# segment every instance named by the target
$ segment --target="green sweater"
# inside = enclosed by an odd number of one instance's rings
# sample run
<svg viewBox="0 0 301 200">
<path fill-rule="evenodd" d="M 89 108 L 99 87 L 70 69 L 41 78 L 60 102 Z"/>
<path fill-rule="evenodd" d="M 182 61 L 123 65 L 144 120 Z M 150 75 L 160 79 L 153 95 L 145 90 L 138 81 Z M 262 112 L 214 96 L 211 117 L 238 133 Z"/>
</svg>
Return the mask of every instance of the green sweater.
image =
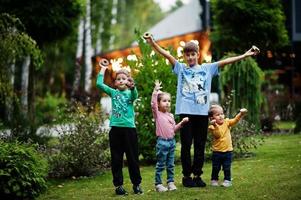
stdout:
<svg viewBox="0 0 301 200">
<path fill-rule="evenodd" d="M 114 89 L 104 84 L 104 78 L 103 74 L 99 73 L 97 79 L 96 86 L 101 90 L 111 97 L 112 103 L 112 113 L 110 119 L 110 126 L 121 127 L 128 127 L 135 128 L 135 116 L 133 104 L 135 99 L 137 99 L 138 95 L 138 93 L 136 87 L 132 90 L 127 89 L 123 91 L 117 90 L 119 89 Z"/>
</svg>

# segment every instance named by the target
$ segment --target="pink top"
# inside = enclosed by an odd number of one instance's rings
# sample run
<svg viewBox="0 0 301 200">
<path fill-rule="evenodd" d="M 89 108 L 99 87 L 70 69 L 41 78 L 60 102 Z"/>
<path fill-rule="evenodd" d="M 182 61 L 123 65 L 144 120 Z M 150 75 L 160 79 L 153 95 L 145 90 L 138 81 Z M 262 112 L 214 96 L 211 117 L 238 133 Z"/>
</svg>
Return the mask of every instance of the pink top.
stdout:
<svg viewBox="0 0 301 200">
<path fill-rule="evenodd" d="M 174 137 L 176 131 L 181 128 L 181 123 L 176 124 L 174 118 L 173 114 L 172 114 L 169 112 L 165 112 L 165 113 L 158 110 L 158 101 L 157 103 L 158 92 L 154 91 L 152 95 L 151 106 L 156 125 L 156 135 L 165 139 L 170 139 Z"/>
</svg>

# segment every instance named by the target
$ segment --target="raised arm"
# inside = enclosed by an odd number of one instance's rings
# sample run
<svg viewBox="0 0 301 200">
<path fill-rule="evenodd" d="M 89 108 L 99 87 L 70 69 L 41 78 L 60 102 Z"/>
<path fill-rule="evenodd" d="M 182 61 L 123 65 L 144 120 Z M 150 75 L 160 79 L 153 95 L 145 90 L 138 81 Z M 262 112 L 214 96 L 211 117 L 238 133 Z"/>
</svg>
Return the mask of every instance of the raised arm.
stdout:
<svg viewBox="0 0 301 200">
<path fill-rule="evenodd" d="M 176 59 L 167 51 L 158 45 L 151 34 L 147 32 L 145 33 L 144 33 L 143 37 L 151 46 L 154 50 L 163 56 L 167 59 L 168 59 L 172 66 L 173 68 L 176 62 Z"/>
<path fill-rule="evenodd" d="M 155 119 L 157 117 L 158 109 L 158 103 L 157 101 L 158 97 L 158 93 L 160 93 L 160 89 L 162 88 L 161 86 L 161 82 L 159 80 L 155 80 L 155 84 L 152 95 L 151 104 L 152 112 Z"/>
<path fill-rule="evenodd" d="M 111 88 L 105 84 L 104 83 L 104 76 L 106 69 L 107 71 L 108 66 L 104 65 L 103 65 L 100 63 L 99 63 L 101 68 L 99 74 L 98 73 L 96 84 L 97 88 L 101 89 L 102 90 L 107 94 L 110 96 L 111 96 L 111 93 L 115 90 Z"/>
<path fill-rule="evenodd" d="M 241 60 L 247 58 L 245 57 L 254 56 L 260 53 L 259 47 L 258 49 L 257 47 L 253 45 L 248 51 L 241 55 L 227 58 L 222 60 L 218 61 L 218 66 L 220 67 L 224 67 L 225 65 L 233 63 Z"/>
</svg>

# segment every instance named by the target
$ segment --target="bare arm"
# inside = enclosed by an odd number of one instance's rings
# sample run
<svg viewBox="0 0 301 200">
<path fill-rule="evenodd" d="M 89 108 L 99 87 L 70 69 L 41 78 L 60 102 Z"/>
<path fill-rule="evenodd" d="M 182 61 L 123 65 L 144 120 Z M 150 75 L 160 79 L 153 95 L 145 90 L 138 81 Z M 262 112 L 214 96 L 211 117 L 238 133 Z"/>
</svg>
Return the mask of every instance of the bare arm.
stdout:
<svg viewBox="0 0 301 200">
<path fill-rule="evenodd" d="M 167 59 L 168 59 L 170 63 L 171 63 L 173 67 L 174 66 L 176 62 L 176 59 L 167 51 L 158 45 L 150 33 L 145 33 L 143 36 L 145 40 L 149 43 L 154 50 L 163 56 Z"/>
<path fill-rule="evenodd" d="M 241 55 L 227 58 L 223 60 L 218 61 L 218 65 L 219 67 L 223 67 L 228 64 L 232 64 L 233 63 L 241 60 L 246 58 L 250 56 L 254 56 L 258 54 L 259 54 L 260 50 L 256 46 L 252 46 L 248 51 Z"/>
<path fill-rule="evenodd" d="M 178 131 L 178 130 L 184 126 L 184 124 L 185 124 L 190 120 L 188 119 L 190 118 L 187 117 L 183 118 L 181 122 L 176 125 L 175 128 L 174 132 Z"/>
<path fill-rule="evenodd" d="M 155 85 L 152 95 L 151 102 L 151 106 L 154 118 L 158 117 L 157 116 L 158 110 L 158 103 L 157 101 L 158 95 L 160 92 L 161 87 L 162 89 L 161 84 L 162 83 L 158 80 L 155 80 Z"/>
</svg>

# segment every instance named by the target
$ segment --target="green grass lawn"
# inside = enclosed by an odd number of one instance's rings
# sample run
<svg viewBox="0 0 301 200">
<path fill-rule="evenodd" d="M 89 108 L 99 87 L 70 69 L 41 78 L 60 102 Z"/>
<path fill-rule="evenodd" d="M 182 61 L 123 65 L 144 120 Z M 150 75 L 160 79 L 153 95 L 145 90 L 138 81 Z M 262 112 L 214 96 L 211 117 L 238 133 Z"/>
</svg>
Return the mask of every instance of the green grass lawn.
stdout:
<svg viewBox="0 0 301 200">
<path fill-rule="evenodd" d="M 274 123 L 274 127 L 275 129 L 284 130 L 289 130 L 293 131 L 293 129 L 294 129 L 296 125 L 295 122 L 289 121 L 278 121 L 280 122 L 276 122 Z"/>
<path fill-rule="evenodd" d="M 184 188 L 181 184 L 181 168 L 180 164 L 176 164 L 175 175 L 175 179 L 178 190 L 172 192 L 158 193 L 154 191 L 154 166 L 142 166 L 141 171 L 143 180 L 142 184 L 145 194 L 140 196 L 133 194 L 127 170 L 128 169 L 124 167 L 125 187 L 129 192 L 128 196 L 117 197 L 114 192 L 114 188 L 112 184 L 112 179 L 110 171 L 96 177 L 74 180 L 50 181 L 48 190 L 37 199 L 42 200 L 47 200 L 62 199 L 66 200 L 75 199 L 82 200 L 89 199 L 151 199 L 183 199 L 202 199 L 206 200 L 217 199 L 237 199 L 241 200 L 248 199 L 252 199 L 256 200 L 263 199 L 277 199 L 294 200 L 301 199 L 301 134 L 296 135 L 274 135 L 266 138 L 264 144 L 254 151 L 256 156 L 254 157 L 241 159 L 233 161 L 232 171 L 233 185 L 231 188 L 213 187 L 209 185 L 204 188 Z M 211 166 L 208 161 L 204 167 L 204 173 L 203 178 L 206 183 L 210 183 Z"/>
</svg>

